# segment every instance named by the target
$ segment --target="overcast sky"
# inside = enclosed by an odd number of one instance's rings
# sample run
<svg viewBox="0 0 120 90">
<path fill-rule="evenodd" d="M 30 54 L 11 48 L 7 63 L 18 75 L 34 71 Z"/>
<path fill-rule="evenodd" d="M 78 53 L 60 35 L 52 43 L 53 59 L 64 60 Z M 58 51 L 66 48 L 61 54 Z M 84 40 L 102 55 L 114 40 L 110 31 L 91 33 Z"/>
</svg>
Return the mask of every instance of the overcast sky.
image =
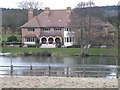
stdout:
<svg viewBox="0 0 120 90">
<path fill-rule="evenodd" d="M 84 1 L 89 1 L 87 0 L 0 0 L 0 9 L 1 7 L 4 8 L 18 8 L 18 7 L 17 3 L 21 1 L 36 1 L 44 3 L 42 5 L 43 9 L 45 7 L 50 7 L 52 9 L 65 9 L 66 7 L 70 7 L 74 8 L 79 2 Z M 93 0 L 91 1 L 95 2 L 96 6 L 100 6 L 113 5 L 117 5 L 120 0 Z"/>
</svg>

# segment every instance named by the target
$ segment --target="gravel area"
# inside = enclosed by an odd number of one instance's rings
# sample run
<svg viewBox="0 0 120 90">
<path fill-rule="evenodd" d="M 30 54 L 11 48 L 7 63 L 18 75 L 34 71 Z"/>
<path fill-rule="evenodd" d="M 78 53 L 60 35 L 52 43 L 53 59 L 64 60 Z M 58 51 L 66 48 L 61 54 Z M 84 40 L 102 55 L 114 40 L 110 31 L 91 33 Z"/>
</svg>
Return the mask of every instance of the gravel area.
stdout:
<svg viewBox="0 0 120 90">
<path fill-rule="evenodd" d="M 117 79 L 113 79 L 99 78 L 88 78 L 72 77 L 57 77 L 41 76 L 8 76 L 4 77 L 0 77 L 0 89 L 3 88 L 117 88 L 118 86 L 118 81 Z"/>
</svg>

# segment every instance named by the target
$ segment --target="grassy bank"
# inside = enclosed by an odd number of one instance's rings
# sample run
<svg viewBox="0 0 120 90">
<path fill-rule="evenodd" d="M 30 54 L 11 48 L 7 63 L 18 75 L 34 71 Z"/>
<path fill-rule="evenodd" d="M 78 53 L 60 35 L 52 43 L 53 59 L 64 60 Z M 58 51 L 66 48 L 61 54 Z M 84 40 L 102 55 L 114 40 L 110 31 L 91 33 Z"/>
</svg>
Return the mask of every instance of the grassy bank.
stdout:
<svg viewBox="0 0 120 90">
<path fill-rule="evenodd" d="M 80 48 L 2 48 L 2 52 L 5 53 L 16 53 L 20 54 L 18 53 L 28 52 L 32 52 L 43 51 L 48 50 L 49 52 L 63 54 L 75 54 L 80 53 Z M 117 55 L 117 49 L 109 49 L 95 48 L 91 48 L 87 51 L 91 54 L 104 54 Z"/>
</svg>

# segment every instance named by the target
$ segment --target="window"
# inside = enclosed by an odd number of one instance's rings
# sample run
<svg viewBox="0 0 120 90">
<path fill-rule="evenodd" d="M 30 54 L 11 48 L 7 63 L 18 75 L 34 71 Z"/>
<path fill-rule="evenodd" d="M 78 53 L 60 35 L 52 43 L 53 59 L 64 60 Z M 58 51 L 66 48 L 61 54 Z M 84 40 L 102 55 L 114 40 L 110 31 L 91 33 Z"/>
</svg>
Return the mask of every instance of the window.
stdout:
<svg viewBox="0 0 120 90">
<path fill-rule="evenodd" d="M 42 31 L 50 31 L 50 28 L 42 28 Z"/>
<path fill-rule="evenodd" d="M 35 42 L 35 38 L 31 37 L 27 37 L 26 39 L 25 37 L 25 42 Z"/>
<path fill-rule="evenodd" d="M 71 31 L 71 28 L 69 28 L 69 31 Z"/>
<path fill-rule="evenodd" d="M 69 38 L 67 36 L 67 42 L 69 42 Z"/>
<path fill-rule="evenodd" d="M 75 42 L 74 36 L 73 38 L 73 42 Z"/>
<path fill-rule="evenodd" d="M 64 38 L 65 42 L 75 42 L 75 41 L 74 37 L 66 37 Z"/>
<path fill-rule="evenodd" d="M 61 31 L 63 29 L 59 28 L 54 28 L 55 31 Z"/>
<path fill-rule="evenodd" d="M 68 31 L 68 28 L 65 28 L 65 31 Z"/>
<path fill-rule="evenodd" d="M 35 31 L 34 28 L 28 28 L 27 31 L 30 32 L 34 32 Z"/>
<path fill-rule="evenodd" d="M 71 28 L 65 28 L 65 31 L 71 31 Z"/>
<path fill-rule="evenodd" d="M 64 42 L 66 42 L 66 36 L 64 39 Z"/>
<path fill-rule="evenodd" d="M 69 39 L 71 43 L 72 41 L 71 36 Z"/>
<path fill-rule="evenodd" d="M 97 27 L 98 32 L 99 31 L 103 30 L 103 27 Z"/>
</svg>

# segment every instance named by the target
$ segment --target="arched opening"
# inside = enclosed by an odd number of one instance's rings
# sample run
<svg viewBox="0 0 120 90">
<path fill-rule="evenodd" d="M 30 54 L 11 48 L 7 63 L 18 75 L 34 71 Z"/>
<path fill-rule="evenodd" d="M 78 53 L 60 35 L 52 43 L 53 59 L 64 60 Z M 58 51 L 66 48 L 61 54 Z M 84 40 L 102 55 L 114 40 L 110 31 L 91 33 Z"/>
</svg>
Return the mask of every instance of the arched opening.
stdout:
<svg viewBox="0 0 120 90">
<path fill-rule="evenodd" d="M 41 38 L 42 44 L 46 44 L 47 39 L 46 38 L 42 38 L 42 40 Z"/>
<path fill-rule="evenodd" d="M 49 38 L 49 40 L 48 38 L 49 44 L 53 44 L 53 38 Z"/>
<path fill-rule="evenodd" d="M 56 45 L 57 44 L 61 44 L 61 42 L 60 38 L 57 37 L 55 40 Z"/>
</svg>

